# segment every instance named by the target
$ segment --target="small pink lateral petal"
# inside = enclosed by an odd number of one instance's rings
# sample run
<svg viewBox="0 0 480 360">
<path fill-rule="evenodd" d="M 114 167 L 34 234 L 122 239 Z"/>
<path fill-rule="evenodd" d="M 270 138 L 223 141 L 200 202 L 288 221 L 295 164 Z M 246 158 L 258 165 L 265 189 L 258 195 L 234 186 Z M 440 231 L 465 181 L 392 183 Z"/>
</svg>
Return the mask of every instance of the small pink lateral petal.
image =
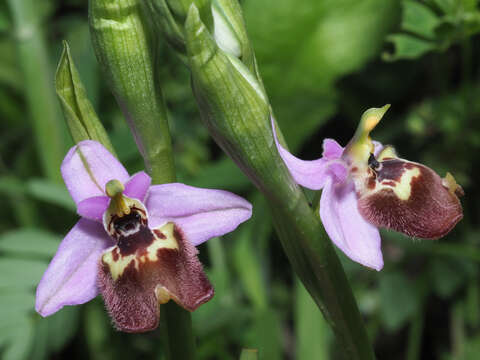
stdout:
<svg viewBox="0 0 480 360">
<path fill-rule="evenodd" d="M 334 140 L 328 139 L 324 142 L 324 154 L 326 157 L 315 160 L 307 161 L 297 158 L 288 151 L 279 143 L 276 133 L 274 121 L 272 117 L 271 122 L 275 143 L 278 151 L 281 157 L 291 174 L 296 183 L 307 188 L 314 190 L 319 190 L 324 186 L 327 179 L 330 176 L 329 169 L 332 163 L 331 160 L 338 159 L 338 163 L 341 167 L 341 162 L 340 157 L 343 150 L 340 151 L 341 147 Z"/>
<path fill-rule="evenodd" d="M 379 232 L 377 228 L 365 220 L 360 214 L 357 205 L 357 200 L 353 183 L 349 182 L 335 184 L 329 178 L 322 192 L 320 204 L 320 217 L 327 233 L 336 246 L 341 250 L 351 259 L 363 265 L 374 269 L 378 271 L 383 268 L 383 258 L 381 250 L 381 240 Z"/>
<path fill-rule="evenodd" d="M 323 142 L 323 152 L 322 156 L 327 159 L 330 160 L 341 158 L 344 148 L 341 146 L 333 139 L 326 138 Z"/>
<path fill-rule="evenodd" d="M 146 196 L 149 188 L 151 184 L 151 178 L 148 174 L 143 171 L 140 171 L 132 176 L 125 184 L 125 188 L 124 193 L 126 196 L 140 200 L 142 202 L 144 202 Z"/>
<path fill-rule="evenodd" d="M 114 244 L 106 234 L 101 224 L 85 219 L 81 219 L 64 238 L 59 247 L 56 254 L 50 263 L 37 288 L 35 309 L 41 315 L 45 317 L 53 314 L 66 305 L 75 305 L 82 304 L 91 300 L 98 294 L 97 283 L 97 269 L 99 260 L 103 251 Z"/>
<path fill-rule="evenodd" d="M 96 141 L 88 140 L 80 142 L 69 150 L 61 165 L 61 171 L 65 184 L 73 199 L 77 204 L 84 199 L 91 197 L 104 195 L 105 184 L 112 179 L 116 179 L 123 183 L 129 179 L 129 175 L 121 163 L 102 145 Z M 85 164 L 89 165 L 89 171 L 86 169 Z"/>
<path fill-rule="evenodd" d="M 252 213 L 252 205 L 244 199 L 232 193 L 223 190 L 205 189 L 194 187 L 179 183 L 168 183 L 170 184 L 155 185 L 151 186 L 146 202 L 146 206 L 149 213 L 149 226 L 153 228 L 161 225 L 166 222 L 171 221 L 177 224 L 190 242 L 196 246 L 209 239 L 233 231 L 243 222 L 249 219 Z"/>
<path fill-rule="evenodd" d="M 109 204 L 110 198 L 106 196 L 97 196 L 89 198 L 83 200 L 77 204 L 77 213 L 84 218 L 85 218 L 102 223 L 103 221 L 103 214 L 107 209 Z"/>
</svg>

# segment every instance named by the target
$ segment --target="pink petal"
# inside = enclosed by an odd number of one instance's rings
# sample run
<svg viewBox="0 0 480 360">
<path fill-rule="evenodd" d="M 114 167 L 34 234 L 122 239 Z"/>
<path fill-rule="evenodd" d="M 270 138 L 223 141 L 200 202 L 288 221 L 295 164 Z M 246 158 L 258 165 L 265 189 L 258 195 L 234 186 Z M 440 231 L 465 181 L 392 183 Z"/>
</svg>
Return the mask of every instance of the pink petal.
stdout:
<svg viewBox="0 0 480 360">
<path fill-rule="evenodd" d="M 125 185 L 125 189 L 124 193 L 126 196 L 140 200 L 142 202 L 144 202 L 147 192 L 151 184 L 151 177 L 142 171 L 135 174 L 129 179 Z"/>
<path fill-rule="evenodd" d="M 299 159 L 286 150 L 279 142 L 277 137 L 273 117 L 272 120 L 272 126 L 275 143 L 278 151 L 281 157 L 291 174 L 296 183 L 313 190 L 319 190 L 324 186 L 327 179 L 331 174 L 329 170 L 332 164 L 336 165 L 335 173 L 337 177 L 343 176 L 344 179 L 347 174 L 346 168 L 343 172 L 338 167 L 344 167 L 340 159 L 343 149 L 337 142 L 331 139 L 326 139 L 323 144 L 324 150 L 324 157 L 316 160 L 308 161 Z M 339 162 L 331 162 L 337 158 Z"/>
<path fill-rule="evenodd" d="M 85 140 L 72 147 L 66 156 L 61 166 L 61 170 L 64 181 L 69 192 L 73 199 L 77 204 L 84 199 L 91 197 L 104 195 L 105 185 L 109 180 L 116 179 L 123 183 L 129 179 L 129 175 L 121 163 L 98 142 L 90 140 Z M 89 172 L 85 167 L 84 161 L 89 165 Z M 83 156 L 80 156 L 79 149 Z"/>
<path fill-rule="evenodd" d="M 378 155 L 384 147 L 383 144 L 377 141 L 373 140 L 372 142 L 374 145 L 374 156 L 377 157 Z"/>
<path fill-rule="evenodd" d="M 99 222 L 103 223 L 103 214 L 107 209 L 109 204 L 110 198 L 106 196 L 96 196 L 85 199 L 81 201 L 77 204 L 77 211 L 79 215 L 85 218 Z"/>
<path fill-rule="evenodd" d="M 98 264 L 102 253 L 105 248 L 114 245 L 105 232 L 102 225 L 82 218 L 69 232 L 61 243 L 55 255 L 43 276 L 37 288 L 35 310 L 44 317 L 51 315 L 66 305 L 77 305 L 90 301 L 98 294 L 97 281 Z"/>
<path fill-rule="evenodd" d="M 381 241 L 378 229 L 373 225 L 368 222 L 360 215 L 357 204 L 357 198 L 355 192 L 353 182 L 335 183 L 328 179 L 322 192 L 320 204 L 320 216 L 327 233 L 337 247 L 345 253 L 351 259 L 363 265 L 380 271 L 383 267 L 383 259 L 381 249 Z"/>
<path fill-rule="evenodd" d="M 219 190 L 197 188 L 178 183 L 151 186 L 146 204 L 149 214 L 149 227 L 154 228 L 168 221 L 174 222 L 183 232 L 188 240 L 196 246 L 209 239 L 233 231 L 238 225 L 251 217 L 252 206 L 248 201 L 230 192 Z"/>
<path fill-rule="evenodd" d="M 330 160 L 341 158 L 344 148 L 339 145 L 335 140 L 327 138 L 328 139 L 324 139 L 323 144 L 323 152 L 322 157 L 327 159 Z"/>
</svg>

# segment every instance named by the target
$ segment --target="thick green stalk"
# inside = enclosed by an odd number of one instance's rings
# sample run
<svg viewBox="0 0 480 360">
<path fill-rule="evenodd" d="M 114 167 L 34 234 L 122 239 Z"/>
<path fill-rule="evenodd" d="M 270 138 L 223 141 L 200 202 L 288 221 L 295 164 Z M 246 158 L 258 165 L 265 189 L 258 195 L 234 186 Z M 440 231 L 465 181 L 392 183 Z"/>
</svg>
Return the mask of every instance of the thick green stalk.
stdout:
<svg viewBox="0 0 480 360">
<path fill-rule="evenodd" d="M 159 81 L 156 76 L 155 67 L 157 44 L 151 37 L 147 14 L 141 0 L 89 0 L 89 18 L 93 44 L 98 59 L 110 86 L 132 130 L 138 147 L 144 159 L 146 168 L 155 184 L 174 182 L 176 177 L 166 111 Z M 195 342 L 190 313 L 172 302 L 161 307 L 164 335 L 166 346 L 167 359 L 184 360 L 195 359 Z"/>
<path fill-rule="evenodd" d="M 32 122 L 37 150 L 43 170 L 45 176 L 54 181 L 61 181 L 60 170 L 60 165 L 65 152 L 64 138 L 64 126 L 53 89 L 52 74 L 43 32 L 41 26 L 42 14 L 35 0 L 8 0 L 14 22 L 19 64 L 24 76 L 24 88 L 26 99 Z"/>
<path fill-rule="evenodd" d="M 157 42 L 152 39 L 148 25 L 148 18 L 141 0 L 90 0 L 89 5 L 89 19 L 92 38 L 95 53 L 110 87 L 126 118 L 133 133 L 138 147 L 145 161 L 146 168 L 156 182 L 162 183 L 175 181 L 174 164 L 166 111 L 159 81 L 154 67 L 157 51 Z"/>
<path fill-rule="evenodd" d="M 279 155 L 274 142 L 270 121 L 270 111 L 268 101 L 260 83 L 249 69 L 235 57 L 221 50 L 202 22 L 196 8 L 192 5 L 189 11 L 185 26 L 185 34 L 187 53 L 192 74 L 192 85 L 203 119 L 216 141 L 247 175 L 268 199 L 276 229 L 286 253 L 294 269 L 334 330 L 347 359 L 374 359 L 374 355 L 349 283 L 331 243 L 328 239 L 319 220 L 310 207 L 302 191 L 293 180 Z"/>
</svg>

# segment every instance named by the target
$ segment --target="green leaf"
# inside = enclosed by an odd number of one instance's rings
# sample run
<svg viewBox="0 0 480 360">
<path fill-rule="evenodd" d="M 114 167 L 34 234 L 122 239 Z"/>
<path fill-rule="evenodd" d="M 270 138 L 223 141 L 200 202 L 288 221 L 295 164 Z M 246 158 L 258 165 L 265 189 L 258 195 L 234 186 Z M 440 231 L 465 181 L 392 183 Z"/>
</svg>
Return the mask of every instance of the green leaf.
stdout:
<svg viewBox="0 0 480 360">
<path fill-rule="evenodd" d="M 7 288 L 33 288 L 38 284 L 43 274 L 47 267 L 47 263 L 39 260 L 26 260 L 1 257 L 0 260 L 0 289 Z"/>
<path fill-rule="evenodd" d="M 45 175 L 52 181 L 61 181 L 59 169 L 65 152 L 65 127 L 60 114 L 60 110 L 51 84 L 52 80 L 50 62 L 43 26 L 43 17 L 47 8 L 52 2 L 40 2 L 32 0 L 8 0 L 14 25 L 14 31 L 19 41 L 16 41 L 18 57 L 17 63 L 22 72 L 24 83 L 29 85 L 24 87 L 24 94 L 32 122 L 33 134 L 37 151 L 36 155 L 39 160 Z"/>
<path fill-rule="evenodd" d="M 368 0 L 364 1 L 348 0 L 324 1 L 312 0 L 302 1 L 302 7 L 294 0 L 244 0 L 243 4 L 247 27 L 256 52 L 260 70 L 276 116 L 291 148 L 295 149 L 334 113 L 338 99 L 335 83 L 340 77 L 358 70 L 368 61 L 376 56 L 382 48 L 385 37 L 400 20 L 398 16 L 399 0 Z"/>
<path fill-rule="evenodd" d="M 437 294 L 442 298 L 447 298 L 450 296 L 463 285 L 466 280 L 466 275 L 464 269 L 456 262 L 448 261 L 440 259 L 434 261 L 430 269 L 432 274 L 433 282 L 432 286 L 436 294 Z"/>
<path fill-rule="evenodd" d="M 402 21 L 402 30 L 409 32 L 411 32 L 416 35 L 430 39 L 435 39 L 435 29 L 441 21 L 434 12 L 427 6 L 417 1 L 409 0 L 404 0 L 402 3 L 403 12 Z"/>
<path fill-rule="evenodd" d="M 79 319 L 79 309 L 76 307 L 65 307 L 61 310 L 48 318 L 48 343 L 50 352 L 59 352 L 63 348 L 66 343 L 72 339 L 77 330 Z"/>
<path fill-rule="evenodd" d="M 7 327 L 0 323 L 0 345 L 3 345 L 2 360 L 27 360 L 34 334 L 34 328 L 32 320 L 29 316 L 23 315 L 25 316 L 17 318 L 15 324 Z"/>
<path fill-rule="evenodd" d="M 199 174 L 190 180 L 189 183 L 193 186 L 215 188 L 223 188 L 228 189 L 231 191 L 238 191 L 243 190 L 249 187 L 250 183 L 247 178 L 238 167 L 234 164 L 232 160 L 227 157 L 222 157 L 220 160 L 213 163 L 209 163 L 203 167 Z"/>
<path fill-rule="evenodd" d="M 55 88 L 61 104 L 73 140 L 77 143 L 83 140 L 94 140 L 103 144 L 111 153 L 115 153 L 107 134 L 94 109 L 87 97 L 86 92 L 76 68 L 71 57 L 68 43 L 64 41 L 64 48 L 58 66 L 55 78 Z"/>
<path fill-rule="evenodd" d="M 34 308 L 35 300 L 34 294 L 31 290 L 21 289 L 11 289 L 7 290 L 0 290 L 0 317 L 4 325 L 9 324 L 14 326 L 18 319 L 27 314 L 31 313 Z"/>
<path fill-rule="evenodd" d="M 242 349 L 241 355 L 240 356 L 240 360 L 256 360 L 259 358 L 258 355 L 258 350 L 256 349 Z"/>
<path fill-rule="evenodd" d="M 55 253 L 61 240 L 60 236 L 45 231 L 41 229 L 31 229 L 23 228 L 18 230 L 14 230 L 3 234 L 0 237 L 0 251 L 2 251 L 10 254 L 21 255 L 39 255 L 48 258 L 52 257 Z"/>
<path fill-rule="evenodd" d="M 295 316 L 296 354 L 296 359 L 307 359 L 326 360 L 330 359 L 329 352 L 329 342 L 332 337 L 331 330 L 323 317 L 316 309 L 316 305 L 300 281 L 297 279 L 295 287 Z"/>
<path fill-rule="evenodd" d="M 384 273 L 380 280 L 379 286 L 381 302 L 381 315 L 383 322 L 387 329 L 394 331 L 398 329 L 406 323 L 415 313 L 419 305 L 419 298 L 411 281 L 409 281 L 401 272 L 394 272 L 392 273 Z"/>
<path fill-rule="evenodd" d="M 261 271 L 259 258 L 254 244 L 259 240 L 251 226 L 247 227 L 248 223 L 241 228 L 236 234 L 234 253 L 234 262 L 237 274 L 239 275 L 239 279 L 243 286 L 246 294 L 252 304 L 258 308 L 265 308 L 268 302 L 264 277 Z"/>
<path fill-rule="evenodd" d="M 282 340 L 281 325 L 279 317 L 276 311 L 271 308 L 266 308 L 264 309 L 258 310 L 253 313 L 253 322 L 251 330 L 247 335 L 247 343 L 249 347 L 259 349 L 259 360 L 277 360 L 282 359 Z"/>
<path fill-rule="evenodd" d="M 417 38 L 407 34 L 392 34 L 387 37 L 387 41 L 391 42 L 394 47 L 393 53 L 388 53 L 386 52 L 382 54 L 382 58 L 387 61 L 394 61 L 402 59 L 414 59 L 423 56 L 424 54 L 437 48 L 436 44 L 430 41 Z"/>
<path fill-rule="evenodd" d="M 76 206 L 67 189 L 63 184 L 59 184 L 43 179 L 32 179 L 27 182 L 27 190 L 29 194 L 37 199 L 56 205 L 76 213 Z"/>
</svg>

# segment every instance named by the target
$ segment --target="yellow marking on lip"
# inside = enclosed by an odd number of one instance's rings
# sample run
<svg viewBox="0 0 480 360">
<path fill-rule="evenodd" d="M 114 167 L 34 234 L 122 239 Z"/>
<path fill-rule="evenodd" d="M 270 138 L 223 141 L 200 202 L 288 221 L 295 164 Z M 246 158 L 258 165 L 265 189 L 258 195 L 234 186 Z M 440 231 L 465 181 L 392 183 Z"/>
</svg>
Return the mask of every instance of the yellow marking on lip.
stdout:
<svg viewBox="0 0 480 360">
<path fill-rule="evenodd" d="M 398 158 L 398 157 L 395 150 L 392 146 L 388 145 L 384 147 L 378 155 L 376 160 L 380 162 L 387 158 L 391 158 L 393 159 Z"/>
<path fill-rule="evenodd" d="M 391 185 L 380 182 L 376 182 L 375 188 L 368 192 L 368 196 L 369 195 L 376 193 L 384 189 L 391 189 L 396 195 L 399 199 L 405 201 L 409 199 L 411 194 L 411 182 L 413 178 L 420 175 L 420 171 L 418 167 L 410 169 L 405 169 L 401 176 L 399 181 L 388 179 L 383 180 L 386 181 L 395 181 L 395 186 Z"/>
<path fill-rule="evenodd" d="M 141 263 L 154 262 L 158 260 L 157 251 L 164 248 L 169 249 L 179 249 L 178 242 L 174 235 L 174 224 L 171 221 L 158 228 L 165 236 L 165 240 L 160 238 L 152 231 L 155 240 L 145 249 L 146 253 L 142 256 L 138 256 L 135 254 L 131 254 L 124 256 L 121 255 L 118 248 L 118 259 L 115 261 L 113 253 L 117 245 L 111 248 L 102 256 L 102 262 L 108 266 L 113 280 L 117 280 L 124 272 L 133 260 L 135 269 L 138 270 Z"/>
</svg>

